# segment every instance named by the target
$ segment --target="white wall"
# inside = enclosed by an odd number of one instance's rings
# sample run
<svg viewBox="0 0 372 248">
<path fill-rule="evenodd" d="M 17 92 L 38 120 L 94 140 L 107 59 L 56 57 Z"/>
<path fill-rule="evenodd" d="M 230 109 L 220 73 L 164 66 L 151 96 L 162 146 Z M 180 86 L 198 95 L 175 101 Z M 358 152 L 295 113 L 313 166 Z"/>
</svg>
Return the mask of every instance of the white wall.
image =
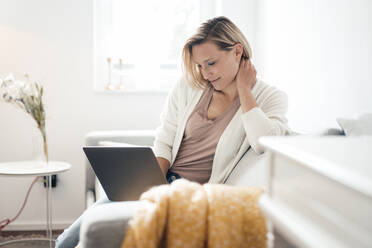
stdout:
<svg viewBox="0 0 372 248">
<path fill-rule="evenodd" d="M 336 117 L 351 117 L 367 111 L 372 113 L 372 69 L 372 1 L 366 0 L 283 0 L 279 1 L 271 0 L 258 1 L 257 38 L 256 62 L 260 72 L 268 82 L 286 91 L 289 96 L 289 121 L 294 131 L 309 133 L 316 133 L 328 127 L 337 127 Z"/>
<path fill-rule="evenodd" d="M 220 0 L 221 5 L 218 15 L 223 15 L 227 17 L 236 24 L 243 33 L 247 39 L 251 46 L 253 51 L 253 56 L 255 56 L 256 44 L 256 31 L 257 21 L 256 23 L 257 15 L 257 0 Z"/>
<path fill-rule="evenodd" d="M 72 222 L 84 210 L 84 169 L 82 147 L 84 143 L 84 135 L 92 130 L 129 129 L 154 129 L 159 123 L 159 116 L 166 94 L 94 94 L 92 88 L 92 1 L 88 0 L 77 1 L 71 0 L 62 1 L 52 0 L 7 0 L 0 2 L 1 13 L 0 18 L 0 75 L 5 75 L 9 72 L 29 73 L 33 79 L 40 80 L 45 87 L 45 99 L 47 114 L 47 132 L 50 150 L 50 159 L 64 161 L 73 165 L 71 170 L 59 176 L 58 188 L 53 189 L 54 222 L 59 229 Z M 33 153 L 33 138 L 37 133 L 36 126 L 29 116 L 7 104 L 0 102 L 0 162 L 32 159 Z M 21 205 L 27 189 L 33 178 L 5 177 L 0 175 L 0 219 L 14 216 Z M 23 228 L 44 228 L 45 214 L 45 198 L 44 189 L 41 182 L 34 186 L 24 212 L 10 227 L 14 229 Z"/>
</svg>

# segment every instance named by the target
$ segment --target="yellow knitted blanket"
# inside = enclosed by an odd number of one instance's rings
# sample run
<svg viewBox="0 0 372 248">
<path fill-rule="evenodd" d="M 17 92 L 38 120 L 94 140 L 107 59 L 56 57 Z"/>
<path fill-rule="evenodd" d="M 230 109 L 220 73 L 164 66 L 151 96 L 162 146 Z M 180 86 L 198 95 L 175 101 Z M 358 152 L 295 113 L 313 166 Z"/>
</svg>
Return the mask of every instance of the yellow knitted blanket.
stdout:
<svg viewBox="0 0 372 248">
<path fill-rule="evenodd" d="M 189 247 L 253 247 L 257 248 L 266 247 L 267 232 L 265 220 L 258 207 L 258 198 L 263 193 L 262 189 L 253 187 L 243 188 L 221 185 L 207 184 L 201 185 L 181 178 L 170 185 L 164 185 L 155 187 L 142 194 L 140 199 L 145 203 L 137 211 L 134 217 L 129 223 L 129 227 L 122 244 L 122 248 Z"/>
</svg>

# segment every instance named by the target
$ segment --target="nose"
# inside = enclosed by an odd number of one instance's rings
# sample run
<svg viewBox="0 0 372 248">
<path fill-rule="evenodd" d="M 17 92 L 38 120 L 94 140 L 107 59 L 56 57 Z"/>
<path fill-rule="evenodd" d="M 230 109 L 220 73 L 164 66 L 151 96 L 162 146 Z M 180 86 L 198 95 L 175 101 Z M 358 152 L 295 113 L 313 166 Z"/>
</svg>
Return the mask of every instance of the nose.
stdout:
<svg viewBox="0 0 372 248">
<path fill-rule="evenodd" d="M 202 75 L 204 79 L 209 81 L 213 78 L 213 74 L 212 70 L 204 69 L 200 70 L 202 71 Z"/>
</svg>

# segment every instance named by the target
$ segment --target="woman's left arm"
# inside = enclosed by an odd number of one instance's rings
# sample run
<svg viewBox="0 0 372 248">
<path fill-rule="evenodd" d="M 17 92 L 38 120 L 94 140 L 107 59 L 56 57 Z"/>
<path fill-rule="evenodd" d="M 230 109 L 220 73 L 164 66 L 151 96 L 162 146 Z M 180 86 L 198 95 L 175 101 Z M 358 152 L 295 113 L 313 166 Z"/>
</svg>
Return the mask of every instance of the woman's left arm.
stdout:
<svg viewBox="0 0 372 248">
<path fill-rule="evenodd" d="M 253 149 L 258 153 L 264 152 L 263 147 L 258 143 L 258 139 L 262 136 L 282 135 L 289 134 L 290 130 L 287 124 L 287 120 L 285 116 L 288 106 L 288 101 L 287 96 L 284 92 L 277 90 L 273 90 L 267 93 L 260 107 L 251 91 L 256 82 L 256 71 L 250 60 L 242 60 L 237 77 L 237 85 L 241 106 L 243 113 L 241 117 L 246 134 L 248 140 Z"/>
</svg>

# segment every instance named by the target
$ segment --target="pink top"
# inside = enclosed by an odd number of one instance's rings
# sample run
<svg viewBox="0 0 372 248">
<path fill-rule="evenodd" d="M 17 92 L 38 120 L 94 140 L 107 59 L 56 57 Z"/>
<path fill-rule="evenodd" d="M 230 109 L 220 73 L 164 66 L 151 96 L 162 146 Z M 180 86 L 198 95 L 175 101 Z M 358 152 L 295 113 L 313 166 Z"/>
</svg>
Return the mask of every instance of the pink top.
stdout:
<svg viewBox="0 0 372 248">
<path fill-rule="evenodd" d="M 240 106 L 239 96 L 237 97 L 231 105 L 224 112 L 214 119 L 208 119 L 207 115 L 209 106 L 211 102 L 214 90 L 212 86 L 211 88 L 206 89 L 198 103 L 187 121 L 183 138 L 175 160 L 172 166 L 169 170 L 180 175 L 183 178 L 201 183 L 205 183 L 209 180 L 211 173 L 214 156 L 219 139 L 226 127 L 233 117 Z"/>
</svg>

